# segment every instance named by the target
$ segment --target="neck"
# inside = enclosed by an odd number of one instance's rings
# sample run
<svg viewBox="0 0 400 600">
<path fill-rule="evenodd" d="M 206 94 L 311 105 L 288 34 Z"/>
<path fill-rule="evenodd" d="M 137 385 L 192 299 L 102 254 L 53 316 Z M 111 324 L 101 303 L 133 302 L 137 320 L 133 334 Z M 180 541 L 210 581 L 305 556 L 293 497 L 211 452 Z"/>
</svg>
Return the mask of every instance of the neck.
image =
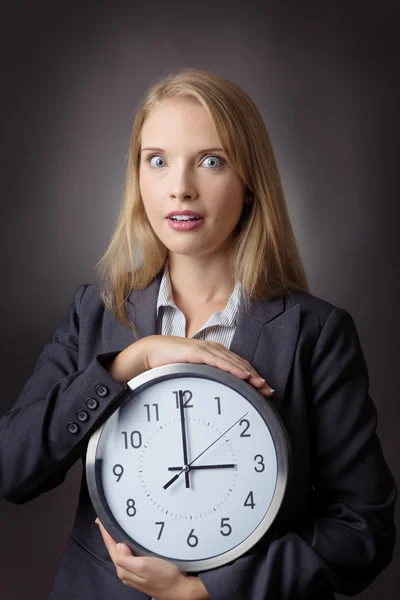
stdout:
<svg viewBox="0 0 400 600">
<path fill-rule="evenodd" d="M 228 270 L 228 262 L 226 256 L 219 255 L 211 260 L 209 257 L 197 257 L 173 254 L 170 253 L 168 260 L 172 292 L 176 304 L 191 305 L 217 304 L 226 303 L 232 293 L 234 286 L 234 281 L 230 278 Z"/>
</svg>

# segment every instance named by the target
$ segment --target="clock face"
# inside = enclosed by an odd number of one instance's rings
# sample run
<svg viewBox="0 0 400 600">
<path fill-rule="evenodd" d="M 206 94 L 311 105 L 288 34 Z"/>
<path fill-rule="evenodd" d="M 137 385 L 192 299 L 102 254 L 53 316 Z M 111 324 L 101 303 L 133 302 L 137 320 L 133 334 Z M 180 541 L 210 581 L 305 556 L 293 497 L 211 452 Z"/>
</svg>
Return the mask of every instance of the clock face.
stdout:
<svg viewBox="0 0 400 600">
<path fill-rule="evenodd" d="M 286 483 L 287 457 L 284 433 L 268 401 L 249 384 L 230 374 L 209 366 L 183 363 L 153 369 L 132 380 L 124 402 L 92 438 L 89 445 L 87 465 L 89 490 L 97 513 L 105 526 L 118 541 L 124 541 L 139 553 L 155 554 L 185 566 L 186 570 L 199 570 L 227 562 L 248 549 L 265 533 L 277 513 Z"/>
</svg>

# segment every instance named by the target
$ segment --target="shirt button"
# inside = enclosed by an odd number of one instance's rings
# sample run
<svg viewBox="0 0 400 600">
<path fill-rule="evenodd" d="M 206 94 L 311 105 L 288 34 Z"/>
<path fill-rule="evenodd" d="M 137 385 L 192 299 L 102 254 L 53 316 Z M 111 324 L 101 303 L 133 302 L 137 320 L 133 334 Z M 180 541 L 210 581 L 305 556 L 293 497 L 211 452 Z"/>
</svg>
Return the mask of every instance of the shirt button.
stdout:
<svg viewBox="0 0 400 600">
<path fill-rule="evenodd" d="M 97 386 L 96 387 L 96 392 L 100 397 L 104 397 L 108 395 L 109 391 L 107 387 L 101 384 Z"/>
<path fill-rule="evenodd" d="M 99 403 L 97 399 L 90 397 L 92 398 L 88 398 L 85 403 L 87 407 L 91 410 L 96 410 L 99 404 Z"/>
<path fill-rule="evenodd" d="M 89 417 L 88 413 L 84 410 L 79 410 L 76 415 L 78 420 L 82 422 L 83 422 L 87 421 Z"/>
<path fill-rule="evenodd" d="M 67 429 L 69 433 L 74 434 L 78 433 L 80 430 L 80 428 L 78 424 L 74 422 L 69 422 L 71 423 L 68 423 Z"/>
</svg>

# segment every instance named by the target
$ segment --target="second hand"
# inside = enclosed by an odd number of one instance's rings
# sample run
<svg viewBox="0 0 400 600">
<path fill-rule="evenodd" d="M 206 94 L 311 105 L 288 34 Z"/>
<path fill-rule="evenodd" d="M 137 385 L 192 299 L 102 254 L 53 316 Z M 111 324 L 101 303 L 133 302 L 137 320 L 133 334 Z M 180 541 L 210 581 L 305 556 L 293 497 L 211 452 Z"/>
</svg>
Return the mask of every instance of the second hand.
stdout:
<svg viewBox="0 0 400 600">
<path fill-rule="evenodd" d="M 187 467 L 189 467 L 212 446 L 231 429 L 242 419 L 249 413 L 247 412 L 235 422 L 213 442 L 206 448 L 187 465 Z M 163 486 L 163 489 L 167 489 L 173 482 L 175 482 L 184 471 L 187 471 L 187 468 L 184 468 L 170 480 Z"/>
</svg>

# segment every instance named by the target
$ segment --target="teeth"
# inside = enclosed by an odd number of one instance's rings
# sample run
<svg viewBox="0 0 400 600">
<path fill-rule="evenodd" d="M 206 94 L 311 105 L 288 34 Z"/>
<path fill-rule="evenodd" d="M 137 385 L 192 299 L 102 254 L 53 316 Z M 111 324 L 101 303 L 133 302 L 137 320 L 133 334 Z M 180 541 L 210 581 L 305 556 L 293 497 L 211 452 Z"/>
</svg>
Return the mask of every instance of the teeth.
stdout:
<svg viewBox="0 0 400 600">
<path fill-rule="evenodd" d="M 190 220 L 198 219 L 200 217 L 192 217 L 181 215 L 175 215 L 177 216 L 170 217 L 170 219 L 175 220 L 187 221 Z"/>
</svg>

